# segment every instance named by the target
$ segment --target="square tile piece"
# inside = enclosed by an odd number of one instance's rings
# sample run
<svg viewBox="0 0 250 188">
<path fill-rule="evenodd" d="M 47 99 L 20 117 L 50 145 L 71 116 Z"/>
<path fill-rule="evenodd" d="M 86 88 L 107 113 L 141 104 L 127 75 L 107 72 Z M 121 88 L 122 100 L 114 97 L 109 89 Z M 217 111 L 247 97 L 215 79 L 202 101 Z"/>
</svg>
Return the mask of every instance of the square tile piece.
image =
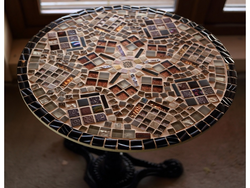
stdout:
<svg viewBox="0 0 250 188">
<path fill-rule="evenodd" d="M 112 109 L 106 109 L 105 112 L 108 116 L 109 115 L 113 114 L 113 113 Z"/>
<path fill-rule="evenodd" d="M 70 120 L 72 127 L 78 126 L 82 125 L 81 120 L 79 117 L 77 118 L 70 119 Z"/>
<path fill-rule="evenodd" d="M 196 98 L 200 105 L 201 104 L 207 104 L 208 102 L 208 101 L 205 96 L 201 96 L 203 97 L 198 97 Z"/>
<path fill-rule="evenodd" d="M 75 117 L 79 116 L 79 112 L 78 109 L 70 109 L 72 110 L 68 110 L 69 117 L 72 118 L 70 117 Z"/>
<path fill-rule="evenodd" d="M 102 79 L 108 80 L 109 78 L 110 73 L 106 72 L 100 72 L 99 78 Z"/>
<path fill-rule="evenodd" d="M 86 125 L 87 124 L 91 124 L 95 123 L 94 119 L 92 115 L 88 115 L 90 116 L 83 116 L 82 119 L 84 124 Z"/>
<path fill-rule="evenodd" d="M 132 51 L 138 48 L 137 46 L 133 44 L 130 44 L 126 46 L 127 49 L 131 51 Z"/>
<path fill-rule="evenodd" d="M 185 99 L 186 98 L 193 97 L 192 92 L 189 90 L 184 90 L 186 91 L 181 91 L 181 92 Z"/>
<path fill-rule="evenodd" d="M 96 114 L 95 116 L 96 122 L 100 122 L 105 121 L 107 120 L 106 115 L 103 113 L 99 114 Z"/>
<path fill-rule="evenodd" d="M 181 91 L 182 90 L 189 89 L 186 83 L 178 83 L 177 85 Z"/>
<path fill-rule="evenodd" d="M 90 125 L 88 131 L 89 134 L 97 135 L 99 131 L 100 127 L 94 126 L 95 125 Z"/>
<path fill-rule="evenodd" d="M 91 107 L 93 108 L 92 109 L 94 113 L 97 113 L 105 111 L 103 110 L 103 106 L 101 105 L 95 105 Z"/>
<path fill-rule="evenodd" d="M 82 115 L 85 115 L 92 114 L 91 109 L 90 111 L 90 107 L 85 107 L 80 109 Z"/>
<path fill-rule="evenodd" d="M 199 84 L 203 87 L 208 86 L 210 86 L 209 82 L 206 80 L 199 80 Z"/>
<path fill-rule="evenodd" d="M 189 98 L 191 99 L 186 99 L 186 104 L 187 102 L 188 106 L 192 106 L 197 105 L 197 103 L 195 99 L 193 98 Z"/>
<path fill-rule="evenodd" d="M 169 33 L 169 31 L 167 30 L 160 30 L 160 33 L 163 35 L 168 35 Z"/>
<path fill-rule="evenodd" d="M 86 99 L 79 99 L 81 100 L 77 100 L 78 104 L 79 107 L 86 106 L 90 105 L 89 104 L 88 100 Z"/>
<path fill-rule="evenodd" d="M 109 122 L 107 120 L 104 124 L 105 127 L 111 127 L 112 123 L 113 122 Z"/>
<path fill-rule="evenodd" d="M 92 105 L 97 104 L 101 104 L 100 98 L 98 97 L 91 97 L 93 98 L 89 98 L 90 102 Z"/>
<path fill-rule="evenodd" d="M 128 81 L 124 80 L 120 81 L 117 85 L 118 85 L 122 88 L 124 89 L 125 88 L 129 86 L 130 84 Z"/>
<path fill-rule="evenodd" d="M 192 91 L 195 96 L 197 96 L 204 95 L 201 89 L 199 88 L 197 89 L 193 89 Z"/>
<path fill-rule="evenodd" d="M 191 81 L 193 82 L 188 82 L 188 84 L 190 87 L 191 88 L 198 88 L 199 86 L 197 82 L 195 81 Z"/>
<path fill-rule="evenodd" d="M 214 94 L 214 90 L 210 87 L 205 87 L 207 88 L 203 88 L 204 94 L 207 95 Z"/>
</svg>

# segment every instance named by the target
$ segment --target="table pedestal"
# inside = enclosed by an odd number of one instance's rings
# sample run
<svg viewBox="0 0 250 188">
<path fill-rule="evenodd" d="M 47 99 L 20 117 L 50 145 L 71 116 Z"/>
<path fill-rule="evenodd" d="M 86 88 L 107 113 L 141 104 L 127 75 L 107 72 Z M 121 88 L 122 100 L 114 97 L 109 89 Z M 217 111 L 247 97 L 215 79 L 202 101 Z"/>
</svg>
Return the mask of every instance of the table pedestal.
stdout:
<svg viewBox="0 0 250 188">
<path fill-rule="evenodd" d="M 87 164 L 87 168 L 84 179 L 88 184 L 91 188 L 135 188 L 141 179 L 147 176 L 151 176 L 152 175 L 162 177 L 172 178 L 176 178 L 180 176 L 183 172 L 183 168 L 181 163 L 174 159 L 170 159 L 158 164 L 149 162 L 135 158 L 126 153 L 112 152 L 107 152 L 86 147 L 83 146 L 69 140 L 65 139 L 64 145 L 68 149 L 74 152 L 83 156 L 86 160 Z M 145 167 L 141 170 L 136 170 L 134 166 Z M 91 153 L 98 155 L 96 159 Z"/>
</svg>

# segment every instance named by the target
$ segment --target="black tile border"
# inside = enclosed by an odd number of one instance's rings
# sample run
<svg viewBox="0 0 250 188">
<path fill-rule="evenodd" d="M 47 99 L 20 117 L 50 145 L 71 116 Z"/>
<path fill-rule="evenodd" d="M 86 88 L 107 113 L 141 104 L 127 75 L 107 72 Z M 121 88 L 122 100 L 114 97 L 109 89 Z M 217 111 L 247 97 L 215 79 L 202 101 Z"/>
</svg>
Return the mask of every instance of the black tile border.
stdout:
<svg viewBox="0 0 250 188">
<path fill-rule="evenodd" d="M 232 103 L 237 86 L 237 73 L 235 70 L 235 64 L 230 55 L 230 54 L 219 40 L 210 32 L 203 27 L 188 19 L 172 13 L 148 7 L 141 7 L 125 5 L 124 6 L 119 5 L 115 6 L 96 7 L 92 9 L 87 9 L 79 11 L 75 13 L 64 16 L 48 24 L 29 40 L 21 54 L 17 66 L 17 77 L 19 89 L 24 100 L 32 112 L 48 126 L 63 135 L 78 141 L 87 145 L 91 145 L 114 150 L 122 150 L 126 151 L 130 149 L 133 150 L 141 150 L 154 149 L 176 144 L 184 141 L 195 136 L 200 133 L 206 130 L 220 119 L 228 109 Z M 216 48 L 223 58 L 229 69 L 227 72 L 228 79 L 227 88 L 222 100 L 210 114 L 210 115 L 186 130 L 182 130 L 173 135 L 151 139 L 135 140 L 128 140 L 104 138 L 99 136 L 95 136 L 76 130 L 65 124 L 51 115 L 42 107 L 33 94 L 30 88 L 27 75 L 27 62 L 30 56 L 32 50 L 36 44 L 45 34 L 58 25 L 70 19 L 90 13 L 97 12 L 103 12 L 107 10 L 132 10 L 147 11 L 167 16 L 186 24 L 193 28 L 206 37 Z"/>
</svg>

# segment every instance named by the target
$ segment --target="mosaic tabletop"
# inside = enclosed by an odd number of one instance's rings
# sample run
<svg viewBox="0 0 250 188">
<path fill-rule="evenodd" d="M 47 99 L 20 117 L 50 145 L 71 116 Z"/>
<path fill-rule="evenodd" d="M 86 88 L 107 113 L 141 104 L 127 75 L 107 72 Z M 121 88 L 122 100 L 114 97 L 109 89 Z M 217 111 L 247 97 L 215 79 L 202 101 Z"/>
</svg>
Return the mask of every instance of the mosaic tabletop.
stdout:
<svg viewBox="0 0 250 188">
<path fill-rule="evenodd" d="M 234 63 L 225 47 L 216 37 L 203 27 L 181 16 L 160 10 L 145 7 L 123 6 L 114 6 L 87 9 L 60 18 L 52 22 L 42 29 L 28 42 L 21 55 L 18 64 L 17 71 L 19 88 L 25 102 L 34 115 L 45 125 L 62 136 L 83 145 L 105 150 L 122 151 L 143 150 L 160 148 L 183 142 L 206 130 L 218 121 L 223 115 L 231 104 L 235 95 L 237 76 Z"/>
</svg>

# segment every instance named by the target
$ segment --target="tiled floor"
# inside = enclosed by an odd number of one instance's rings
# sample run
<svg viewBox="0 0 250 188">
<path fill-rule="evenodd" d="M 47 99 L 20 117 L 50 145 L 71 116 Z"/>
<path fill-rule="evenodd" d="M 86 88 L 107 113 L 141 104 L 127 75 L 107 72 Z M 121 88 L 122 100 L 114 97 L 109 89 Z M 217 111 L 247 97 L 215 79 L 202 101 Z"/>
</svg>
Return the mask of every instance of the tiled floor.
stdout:
<svg viewBox="0 0 250 188">
<path fill-rule="evenodd" d="M 88 188 L 88 185 L 84 182 L 83 177 L 86 164 L 85 160 L 81 157 L 69 151 L 63 147 L 63 138 L 51 131 L 47 128 L 35 118 L 23 102 L 15 83 L 5 83 L 5 187 L 8 188 L 69 188 Z M 178 179 L 171 180 L 155 177 L 148 177 L 142 180 L 137 188 L 175 188 L 179 187 L 186 188 L 236 188 L 241 188 L 245 187 L 245 74 L 239 74 L 238 87 L 235 99 L 232 105 L 227 112 L 215 126 L 194 139 L 172 147 L 149 152 L 136 153 L 132 153 L 133 156 L 153 162 L 160 162 L 170 158 L 175 158 L 181 161 L 184 167 L 184 174 Z"/>
</svg>

